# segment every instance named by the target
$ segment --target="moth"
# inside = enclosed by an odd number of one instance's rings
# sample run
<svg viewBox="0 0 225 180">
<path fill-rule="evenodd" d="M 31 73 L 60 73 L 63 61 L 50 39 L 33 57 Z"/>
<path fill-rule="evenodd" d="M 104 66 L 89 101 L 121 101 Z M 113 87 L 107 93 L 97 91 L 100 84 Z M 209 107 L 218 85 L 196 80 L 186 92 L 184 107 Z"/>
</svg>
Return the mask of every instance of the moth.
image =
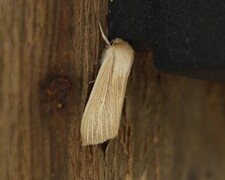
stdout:
<svg viewBox="0 0 225 180">
<path fill-rule="evenodd" d="M 116 38 L 110 43 L 104 33 L 99 22 L 100 30 L 103 38 L 107 44 L 105 49 L 102 55 L 102 64 L 99 71 L 92 90 L 88 101 L 84 111 L 83 117 L 81 123 L 81 137 L 83 146 L 88 145 L 94 145 L 102 143 L 108 140 L 112 139 L 117 136 L 118 132 L 124 100 L 126 89 L 128 79 L 134 59 L 134 51 L 129 43 L 120 38 Z"/>
</svg>

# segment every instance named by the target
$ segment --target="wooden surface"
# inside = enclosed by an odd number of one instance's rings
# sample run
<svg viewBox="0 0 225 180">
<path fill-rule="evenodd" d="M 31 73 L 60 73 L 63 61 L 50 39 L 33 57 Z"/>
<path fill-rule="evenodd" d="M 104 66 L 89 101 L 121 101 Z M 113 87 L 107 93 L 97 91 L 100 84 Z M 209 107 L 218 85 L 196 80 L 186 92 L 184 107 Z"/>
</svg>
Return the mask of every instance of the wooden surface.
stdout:
<svg viewBox="0 0 225 180">
<path fill-rule="evenodd" d="M 225 86 L 221 84 L 216 84 L 168 75 L 154 69 L 152 52 L 136 52 L 135 62 L 129 80 L 120 128 L 118 137 L 110 142 L 95 146 L 81 147 L 80 136 L 80 124 L 83 111 L 93 85 L 88 82 L 95 79 L 98 71 L 100 54 L 104 47 L 104 43 L 100 36 L 97 24 L 99 18 L 106 30 L 107 1 L 69 0 L 62 1 L 52 0 L 41 1 L 17 0 L 1 0 L 0 5 L 0 179 L 8 180 L 73 179 L 102 179 L 181 180 L 225 180 Z"/>
</svg>

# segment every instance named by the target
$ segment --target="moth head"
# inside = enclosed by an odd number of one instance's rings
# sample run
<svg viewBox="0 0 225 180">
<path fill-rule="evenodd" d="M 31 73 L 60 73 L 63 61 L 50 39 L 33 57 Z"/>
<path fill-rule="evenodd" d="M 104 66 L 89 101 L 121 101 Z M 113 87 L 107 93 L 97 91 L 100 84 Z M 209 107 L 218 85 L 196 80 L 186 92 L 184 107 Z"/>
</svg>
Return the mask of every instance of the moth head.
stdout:
<svg viewBox="0 0 225 180">
<path fill-rule="evenodd" d="M 112 41 L 112 45 L 116 45 L 115 44 L 126 42 L 124 40 L 120 38 L 117 38 Z"/>
</svg>

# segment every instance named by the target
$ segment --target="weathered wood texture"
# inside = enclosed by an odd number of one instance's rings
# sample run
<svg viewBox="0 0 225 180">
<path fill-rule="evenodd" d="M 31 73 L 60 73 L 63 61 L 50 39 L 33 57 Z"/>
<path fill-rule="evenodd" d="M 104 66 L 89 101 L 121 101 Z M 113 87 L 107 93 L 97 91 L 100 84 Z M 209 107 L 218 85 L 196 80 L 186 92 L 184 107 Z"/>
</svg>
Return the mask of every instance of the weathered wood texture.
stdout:
<svg viewBox="0 0 225 180">
<path fill-rule="evenodd" d="M 108 179 L 127 179 L 178 180 L 182 179 L 193 180 L 210 179 L 221 180 L 225 179 L 225 85 L 215 84 L 173 76 L 158 72 L 154 67 L 152 53 L 137 53 L 128 86 L 121 124 L 118 137 L 108 143 L 96 146 L 81 147 L 79 128 L 83 111 L 92 86 L 89 82 L 95 79 L 99 66 L 100 53 L 104 47 L 104 43 L 100 36 L 99 30 L 97 25 L 98 19 L 105 25 L 107 12 L 107 1 L 69 0 L 43 0 L 39 1 L 19 0 L 1 0 L 0 5 L 0 159 L 0 179 L 7 180 L 74 179 Z"/>
</svg>

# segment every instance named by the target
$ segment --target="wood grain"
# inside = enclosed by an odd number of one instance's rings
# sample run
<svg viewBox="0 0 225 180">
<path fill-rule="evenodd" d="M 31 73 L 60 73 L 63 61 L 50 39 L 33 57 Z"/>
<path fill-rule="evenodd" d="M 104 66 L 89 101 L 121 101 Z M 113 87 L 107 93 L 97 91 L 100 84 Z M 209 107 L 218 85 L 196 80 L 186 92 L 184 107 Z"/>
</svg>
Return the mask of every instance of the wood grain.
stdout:
<svg viewBox="0 0 225 180">
<path fill-rule="evenodd" d="M 26 0 L 1 0 L 0 5 L 0 178 L 5 180 L 54 179 L 140 179 L 166 180 L 183 179 L 191 180 L 212 179 L 221 180 L 225 178 L 225 138 L 225 108 L 224 85 L 211 83 L 178 77 L 160 72 L 154 68 L 152 52 L 136 52 L 135 60 L 128 86 L 119 134 L 116 139 L 98 146 L 81 147 L 80 134 L 80 124 L 83 111 L 93 85 L 88 83 L 96 78 L 99 66 L 100 54 L 104 46 L 98 27 L 98 18 L 105 26 L 107 15 L 107 1 L 51 0 L 32 1 Z"/>
</svg>

